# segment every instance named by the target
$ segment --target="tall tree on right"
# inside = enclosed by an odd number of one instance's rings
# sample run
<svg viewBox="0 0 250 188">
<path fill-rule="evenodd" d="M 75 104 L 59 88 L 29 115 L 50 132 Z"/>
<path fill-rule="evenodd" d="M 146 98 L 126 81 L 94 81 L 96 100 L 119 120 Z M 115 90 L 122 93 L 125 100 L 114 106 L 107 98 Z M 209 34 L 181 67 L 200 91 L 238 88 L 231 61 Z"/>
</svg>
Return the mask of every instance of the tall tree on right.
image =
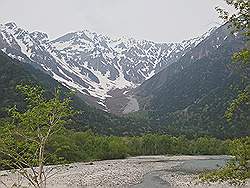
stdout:
<svg viewBox="0 0 250 188">
<path fill-rule="evenodd" d="M 240 90 L 238 95 L 230 104 L 225 113 L 225 116 L 228 122 L 232 122 L 236 117 L 241 115 L 242 108 L 249 108 L 250 104 L 250 62 L 249 39 L 250 35 L 249 22 L 249 8 L 250 2 L 247 0 L 225 0 L 226 4 L 233 6 L 235 10 L 235 14 L 230 15 L 229 11 L 216 7 L 217 12 L 219 13 L 221 18 L 226 22 L 228 22 L 230 28 L 235 35 L 239 34 L 244 35 L 246 39 L 246 43 L 245 48 L 233 54 L 232 59 L 233 60 L 232 67 L 234 70 L 239 72 L 247 86 L 242 90 Z M 249 177 L 250 179 L 250 136 L 238 139 L 233 142 L 230 147 L 230 152 L 235 158 L 231 161 L 223 168 L 213 172 L 203 174 L 199 177 L 203 181 L 213 182 L 220 181 L 227 181 L 233 184 L 244 184 Z"/>
<path fill-rule="evenodd" d="M 227 4 L 234 7 L 236 13 L 230 15 L 229 11 L 216 7 L 217 12 L 221 15 L 219 17 L 223 19 L 224 21 L 229 23 L 229 27 L 232 28 L 232 32 L 235 34 L 239 34 L 244 35 L 246 39 L 246 43 L 245 48 L 239 51 L 240 52 L 235 52 L 232 58 L 233 60 L 233 69 L 241 74 L 242 78 L 247 83 L 245 89 L 240 91 L 237 97 L 232 102 L 226 111 L 225 116 L 230 123 L 233 119 L 241 110 L 242 105 L 249 105 L 250 99 L 250 53 L 249 49 L 250 45 L 249 40 L 250 35 L 249 22 L 250 17 L 249 12 L 249 8 L 250 2 L 247 0 L 225 0 Z"/>
</svg>

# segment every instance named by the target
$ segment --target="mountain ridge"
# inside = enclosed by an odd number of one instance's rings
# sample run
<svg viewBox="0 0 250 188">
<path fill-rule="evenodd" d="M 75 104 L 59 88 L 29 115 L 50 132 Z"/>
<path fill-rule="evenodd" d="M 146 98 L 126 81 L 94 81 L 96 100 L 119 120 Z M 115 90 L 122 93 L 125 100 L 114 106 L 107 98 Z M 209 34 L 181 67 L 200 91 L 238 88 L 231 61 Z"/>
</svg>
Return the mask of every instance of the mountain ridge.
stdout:
<svg viewBox="0 0 250 188">
<path fill-rule="evenodd" d="M 246 47 L 246 39 L 238 33 L 231 33 L 226 24 L 219 28 L 210 36 L 194 48 L 188 52 L 183 57 L 154 76 L 135 89 L 133 97 L 137 99 L 140 107 L 139 114 L 147 114 L 143 117 L 150 119 L 151 123 L 162 127 L 172 134 L 184 134 L 187 132 L 194 134 L 198 132 L 205 134 L 212 132 L 218 136 L 220 135 L 228 136 L 237 134 L 243 136 L 249 135 L 249 112 L 249 104 L 242 105 L 240 109 L 241 113 L 230 123 L 226 121 L 225 114 L 227 109 L 242 89 L 246 87 L 247 82 L 242 79 L 239 73 L 232 68 L 232 55 L 236 52 Z M 178 125 L 178 129 L 172 128 Z"/>
<path fill-rule="evenodd" d="M 86 30 L 68 33 L 54 40 L 49 40 L 48 35 L 45 33 L 36 31 L 32 32 L 25 31 L 14 23 L 9 23 L 1 25 L 0 40 L 0 49 L 8 55 L 21 61 L 26 62 L 43 70 L 52 76 L 56 80 L 60 82 L 67 87 L 76 90 L 104 110 L 108 110 L 106 102 L 107 98 L 113 97 L 109 94 L 112 90 L 121 89 L 126 89 L 134 88 L 150 78 L 164 68 L 177 60 L 207 37 L 214 31 L 214 28 L 200 37 L 193 39 L 184 41 L 181 43 L 155 43 L 151 41 L 121 38 L 115 39 Z"/>
<path fill-rule="evenodd" d="M 231 57 L 233 52 L 242 48 L 245 43 L 244 39 L 236 34 L 232 35 L 226 25 L 215 30 L 208 36 L 194 47 L 187 51 L 176 61 L 166 61 L 163 69 L 148 79 L 143 78 L 142 84 L 133 90 L 114 88 L 106 93 L 111 96 L 96 102 L 96 97 L 78 92 L 85 101 L 93 101 L 103 107 L 104 110 L 117 114 L 128 114 L 121 117 L 89 107 L 84 107 L 85 111 L 70 128 L 77 130 L 85 130 L 89 129 L 102 134 L 111 135 L 138 135 L 148 133 L 170 134 L 179 136 L 184 134 L 193 137 L 202 135 L 215 136 L 219 138 L 224 138 L 247 135 L 246 125 L 249 120 L 247 114 L 249 110 L 245 106 L 245 112 L 230 125 L 224 118 L 224 113 L 229 104 L 237 95 L 237 89 L 245 86 L 238 74 L 230 69 Z M 54 81 L 59 80 L 69 88 L 75 85 L 66 85 L 61 79 L 68 81 L 75 81 L 71 84 L 86 84 L 86 88 L 94 90 L 96 86 L 101 86 L 99 79 L 106 75 L 105 79 L 111 83 L 117 81 L 116 66 L 121 65 L 118 60 L 114 61 L 98 61 L 101 59 L 108 60 L 104 58 L 110 53 L 115 53 L 107 42 L 101 43 L 102 39 L 92 41 L 95 36 L 89 38 L 90 42 L 86 42 L 86 37 L 78 32 L 65 36 L 58 41 L 50 43 L 45 33 L 35 32 L 30 33 L 17 28 L 13 30 L 14 25 L 9 23 L 10 31 L 1 30 L 0 37 L 0 49 L 14 59 L 21 59 L 13 65 L 24 64 L 27 69 L 36 68 L 41 70 Z M 138 60 L 146 56 L 139 56 L 141 44 L 147 44 L 142 42 L 133 46 L 127 50 L 121 51 L 119 55 L 124 55 L 128 58 Z M 131 76 L 129 83 L 136 84 L 136 79 L 140 78 L 139 74 Z M 17 72 L 8 75 L 11 80 L 15 79 Z M 112 70 L 112 65 L 114 69 L 113 77 L 105 73 Z M 9 73 L 3 65 L 0 70 L 4 73 Z M 156 45 L 147 43 L 149 51 Z M 125 67 L 131 64 L 125 61 Z M 96 72 L 100 72 L 101 76 L 96 76 Z M 3 77 L 3 87 L 5 82 L 6 77 Z M 123 42 L 122 49 L 127 48 Z M 83 63 L 89 58 L 88 64 Z M 176 60 L 177 55 L 171 58 Z M 78 61 L 81 57 L 84 61 Z M 139 66 L 140 71 L 144 68 Z M 81 50 L 85 54 L 83 57 Z M 133 66 L 129 68 L 135 70 Z M 87 46 L 86 51 L 83 49 Z"/>
</svg>

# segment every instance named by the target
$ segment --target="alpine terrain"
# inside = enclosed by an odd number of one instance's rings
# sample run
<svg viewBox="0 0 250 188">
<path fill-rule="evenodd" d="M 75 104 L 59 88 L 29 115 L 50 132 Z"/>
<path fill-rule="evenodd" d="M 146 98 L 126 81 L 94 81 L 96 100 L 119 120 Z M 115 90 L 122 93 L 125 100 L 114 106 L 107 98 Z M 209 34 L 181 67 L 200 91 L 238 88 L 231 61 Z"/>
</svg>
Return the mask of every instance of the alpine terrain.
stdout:
<svg viewBox="0 0 250 188">
<path fill-rule="evenodd" d="M 67 87 L 75 90 L 90 103 L 104 110 L 113 112 L 122 111 L 128 100 L 122 96 L 123 100 L 119 99 L 121 95 L 129 90 L 138 86 L 169 65 L 178 60 L 210 35 L 216 29 L 213 28 L 202 36 L 179 43 L 157 43 L 145 40 L 141 41 L 130 38 L 119 38 L 115 39 L 110 37 L 85 30 L 66 34 L 54 40 L 50 40 L 47 34 L 38 31 L 30 32 L 18 27 L 15 23 L 8 23 L 0 26 L 0 49 L 9 56 L 32 65 L 42 70 Z M 117 103 L 110 97 L 117 98 L 122 105 L 117 107 Z"/>
<path fill-rule="evenodd" d="M 249 107 L 243 107 L 241 115 L 235 119 L 234 126 L 229 126 L 225 119 L 224 114 L 230 103 L 238 94 L 238 90 L 245 87 L 246 83 L 241 78 L 239 74 L 231 68 L 231 57 L 233 53 L 245 47 L 245 39 L 241 34 L 237 33 L 232 34 L 226 25 L 212 29 L 200 37 L 178 43 L 155 43 L 151 41 L 143 41 L 123 38 L 115 39 L 85 30 L 67 34 L 54 40 L 49 40 L 47 34 L 40 32 L 29 32 L 17 27 L 15 23 L 9 23 L 1 25 L 0 40 L 0 50 L 14 60 L 16 64 L 22 64 L 23 69 L 38 71 L 59 82 L 69 89 L 75 90 L 80 100 L 77 105 L 84 115 L 76 117 L 78 124 L 75 128 L 79 130 L 85 130 L 89 128 L 97 132 L 106 134 L 133 135 L 149 132 L 167 133 L 173 135 L 212 135 L 218 137 L 243 136 L 249 134 L 250 129 L 245 129 L 248 121 Z M 95 110 L 86 106 L 85 102 L 105 111 L 120 115 L 129 114 L 119 118 L 110 114 Z M 39 83 L 44 79 L 37 78 Z M 11 79 L 14 75 L 8 75 Z"/>
</svg>

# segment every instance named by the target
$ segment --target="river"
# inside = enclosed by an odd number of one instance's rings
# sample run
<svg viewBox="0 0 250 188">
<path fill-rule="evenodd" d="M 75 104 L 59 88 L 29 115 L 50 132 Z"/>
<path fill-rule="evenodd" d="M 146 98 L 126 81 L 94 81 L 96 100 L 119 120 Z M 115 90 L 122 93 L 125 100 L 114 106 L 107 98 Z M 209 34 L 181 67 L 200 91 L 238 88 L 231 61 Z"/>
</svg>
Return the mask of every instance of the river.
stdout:
<svg viewBox="0 0 250 188">
<path fill-rule="evenodd" d="M 184 161 L 179 165 L 168 171 L 166 170 L 160 170 L 151 172 L 145 175 L 142 182 L 139 184 L 137 184 L 130 187 L 135 188 L 153 188 L 151 187 L 158 188 L 171 188 L 171 186 L 170 182 L 166 181 L 165 181 L 161 178 L 164 174 L 173 172 L 174 171 L 175 173 L 194 174 L 207 170 L 212 170 L 217 169 L 224 166 L 228 160 L 228 158 L 222 158 L 220 159 L 208 159 L 192 160 Z"/>
<path fill-rule="evenodd" d="M 115 188 L 119 187 L 124 188 L 172 188 L 172 186 L 186 188 L 236 188 L 228 184 L 216 184 L 209 186 L 200 185 L 196 186 L 195 178 L 199 172 L 218 168 L 224 165 L 230 157 L 228 156 L 174 156 L 160 155 L 158 156 L 144 156 L 132 157 L 125 159 L 98 161 L 94 161 L 90 163 L 74 163 L 66 165 L 50 166 L 46 167 L 48 171 L 53 168 L 56 174 L 47 180 L 47 188 L 79 188 L 85 187 L 87 188 L 100 187 L 107 188 L 105 187 Z M 10 171 L 0 171 L 0 182 L 2 181 L 11 187 L 14 183 L 20 181 L 20 177 L 17 173 Z M 24 187 L 28 187 L 28 182 L 24 179 L 22 182 Z M 249 183 L 244 187 L 249 187 Z"/>
</svg>

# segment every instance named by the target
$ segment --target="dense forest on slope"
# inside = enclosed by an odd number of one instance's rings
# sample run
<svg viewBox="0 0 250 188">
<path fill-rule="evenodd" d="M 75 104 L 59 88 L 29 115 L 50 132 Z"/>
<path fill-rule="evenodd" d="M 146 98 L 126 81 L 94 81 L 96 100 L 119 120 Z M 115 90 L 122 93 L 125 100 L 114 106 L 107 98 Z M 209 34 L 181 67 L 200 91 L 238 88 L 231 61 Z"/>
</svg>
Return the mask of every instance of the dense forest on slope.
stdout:
<svg viewBox="0 0 250 188">
<path fill-rule="evenodd" d="M 152 124 L 157 124 L 171 134 L 211 134 L 220 137 L 229 137 L 250 135 L 250 120 L 249 118 L 250 110 L 247 105 L 243 106 L 240 115 L 234 121 L 229 124 L 224 116 L 226 110 L 242 88 L 245 88 L 246 84 L 239 74 L 230 67 L 232 61 L 231 57 L 234 52 L 243 48 L 246 40 L 241 36 L 236 36 L 230 33 L 225 25 L 218 29 L 209 37 L 195 48 L 189 52 L 181 59 L 147 81 L 137 88 L 135 92 L 140 104 L 141 112 L 136 113 L 150 120 Z M 218 40 L 222 40 L 218 46 L 217 44 Z"/>
<path fill-rule="evenodd" d="M 226 135 L 222 132 L 220 124 L 214 123 L 213 126 L 206 125 L 205 128 L 202 124 L 200 113 L 194 114 L 195 118 L 191 121 L 182 123 L 185 119 L 185 114 L 180 113 L 178 114 L 171 114 L 170 118 L 167 117 L 170 115 L 163 113 L 162 117 L 160 113 L 145 113 L 141 114 L 139 113 L 131 114 L 126 117 L 118 117 L 100 110 L 98 110 L 85 104 L 80 98 L 74 96 L 73 105 L 80 113 L 74 117 L 74 121 L 65 127 L 67 127 L 73 130 L 80 131 L 84 131 L 90 129 L 94 132 L 107 135 L 141 135 L 147 133 L 156 133 L 176 135 L 184 134 L 190 137 L 208 135 L 223 138 L 227 136 L 237 136 L 239 135 L 235 128 L 225 128 Z M 14 60 L 1 53 L 0 56 L 0 70 L 1 78 L 0 82 L 1 92 L 0 104 L 1 108 L 1 117 L 6 117 L 7 113 L 7 108 L 16 105 L 18 109 L 25 109 L 25 104 L 21 95 L 16 92 L 16 84 L 24 83 L 39 84 L 46 89 L 48 97 L 49 96 L 53 95 L 54 89 L 59 85 L 65 93 L 70 91 L 46 74 L 39 70 L 34 68 L 28 64 L 22 63 L 16 60 Z M 168 118 L 169 124 L 164 121 L 160 121 L 159 117 L 162 118 Z M 197 126 L 193 126 L 197 120 L 201 125 Z M 174 117 L 174 121 L 170 120 Z M 156 122 L 155 119 L 159 119 Z M 241 129 L 239 126 L 237 129 Z"/>
<path fill-rule="evenodd" d="M 65 96 L 70 91 L 52 78 L 50 76 L 28 64 L 10 58 L 6 55 L 0 52 L 0 97 L 0 118 L 3 118 L 7 116 L 8 108 L 13 107 L 15 104 L 19 110 L 24 110 L 26 105 L 25 105 L 23 96 L 19 94 L 16 90 L 16 86 L 19 84 L 26 84 L 41 85 L 46 91 L 47 97 L 53 96 L 56 87 L 60 87 Z M 79 113 L 73 118 L 74 120 L 70 124 L 65 126 L 70 129 L 78 131 L 82 131 L 90 129 L 97 133 L 109 135 L 126 135 L 141 134 L 152 131 L 149 126 L 145 121 L 141 121 L 131 118 L 118 117 L 103 111 L 94 108 L 88 105 L 81 99 L 77 95 L 73 97 L 73 104 L 72 104 Z"/>
<path fill-rule="evenodd" d="M 207 136 L 191 139 L 184 136 L 177 137 L 160 134 L 145 134 L 142 136 L 125 136 L 121 137 L 115 136 L 108 136 L 95 134 L 91 131 L 76 131 L 68 129 L 70 125 L 77 123 L 75 117 L 78 112 L 76 108 L 72 108 L 71 103 L 75 101 L 69 96 L 61 96 L 57 89 L 53 95 L 49 90 L 44 90 L 33 83 L 33 85 L 17 85 L 17 90 L 23 97 L 23 108 L 12 108 L 5 118 L 0 119 L 0 170 L 12 168 L 18 168 L 25 173 L 25 168 L 32 166 L 41 166 L 52 164 L 57 164 L 81 161 L 101 160 L 108 159 L 124 158 L 128 156 L 140 155 L 177 154 L 230 154 L 231 149 L 234 141 L 228 140 L 221 140 Z M 41 151 L 44 154 L 40 155 Z"/>
</svg>

